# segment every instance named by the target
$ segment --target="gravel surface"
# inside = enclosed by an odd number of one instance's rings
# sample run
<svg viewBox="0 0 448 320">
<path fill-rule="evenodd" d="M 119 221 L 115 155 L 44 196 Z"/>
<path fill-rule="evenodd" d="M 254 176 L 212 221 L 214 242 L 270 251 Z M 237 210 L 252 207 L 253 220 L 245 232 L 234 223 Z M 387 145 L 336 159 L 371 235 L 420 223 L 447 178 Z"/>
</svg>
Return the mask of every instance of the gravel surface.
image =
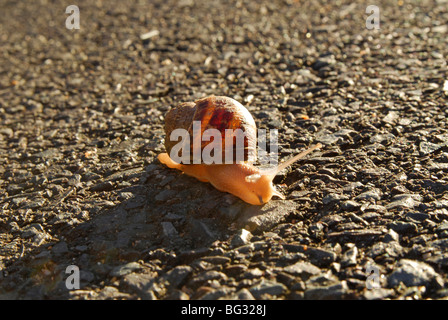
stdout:
<svg viewBox="0 0 448 320">
<path fill-rule="evenodd" d="M 366 28 L 368 2 L 337 1 L 220 1 L 164 0 L 127 2 L 117 1 L 79 1 L 80 30 L 65 28 L 67 2 L 59 1 L 18 2 L 2 0 L 0 20 L 0 299 L 436 299 L 448 298 L 448 69 L 448 0 L 397 1 L 376 1 L 380 11 L 380 30 Z M 263 207 L 251 206 L 235 197 L 161 165 L 155 157 L 164 150 L 163 116 L 171 106 L 213 94 L 232 97 L 247 106 L 260 128 L 279 128 L 280 158 L 288 157 L 319 141 L 325 146 L 274 179 L 287 200 L 274 199 Z M 67 267 L 75 265 L 80 274 L 80 288 L 67 288 Z"/>
</svg>

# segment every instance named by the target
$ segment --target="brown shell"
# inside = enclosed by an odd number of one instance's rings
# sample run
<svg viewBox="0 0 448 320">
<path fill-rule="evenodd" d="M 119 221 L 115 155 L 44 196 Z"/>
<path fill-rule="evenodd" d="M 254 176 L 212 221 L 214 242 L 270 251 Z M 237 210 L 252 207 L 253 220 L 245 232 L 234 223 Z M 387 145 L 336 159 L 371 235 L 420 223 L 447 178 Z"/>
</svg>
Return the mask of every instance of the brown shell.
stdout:
<svg viewBox="0 0 448 320">
<path fill-rule="evenodd" d="M 254 119 L 246 108 L 237 101 L 231 98 L 222 96 L 211 96 L 192 102 L 183 103 L 176 107 L 169 110 L 165 117 L 165 131 L 166 135 L 165 142 L 165 147 L 169 155 L 173 146 L 179 143 L 179 141 L 170 141 L 171 132 L 175 129 L 180 128 L 187 130 L 190 136 L 190 159 L 192 162 L 194 153 L 193 134 L 193 121 L 200 121 L 200 135 L 194 138 L 198 139 L 196 145 L 201 146 L 201 150 L 214 141 L 202 141 L 202 136 L 205 130 L 210 129 L 216 129 L 221 133 L 222 145 L 221 163 L 225 163 L 225 143 L 226 129 L 241 129 L 244 134 L 244 162 L 255 162 L 256 158 L 256 127 Z M 236 163 L 237 148 L 236 137 L 232 136 L 227 144 L 231 143 L 233 158 L 233 163 Z"/>
</svg>

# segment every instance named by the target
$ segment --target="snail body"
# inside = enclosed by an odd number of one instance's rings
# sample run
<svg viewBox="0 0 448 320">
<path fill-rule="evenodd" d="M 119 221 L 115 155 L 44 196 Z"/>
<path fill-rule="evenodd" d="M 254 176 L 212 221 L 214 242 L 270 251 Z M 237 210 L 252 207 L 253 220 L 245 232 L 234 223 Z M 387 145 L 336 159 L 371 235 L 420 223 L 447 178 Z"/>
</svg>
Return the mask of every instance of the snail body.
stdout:
<svg viewBox="0 0 448 320">
<path fill-rule="evenodd" d="M 211 96 L 192 103 L 185 103 L 176 108 L 170 110 L 165 117 L 165 129 L 167 136 L 165 140 L 165 146 L 168 153 L 159 153 L 158 160 L 170 168 L 179 170 L 203 182 L 209 182 L 217 189 L 221 191 L 231 193 L 246 202 L 253 205 L 261 205 L 267 203 L 274 196 L 286 199 L 275 187 L 273 183 L 274 177 L 282 170 L 314 150 L 320 148 L 321 144 L 315 145 L 281 164 L 276 169 L 262 169 L 253 165 L 256 146 L 256 129 L 255 122 L 246 108 L 236 101 L 227 97 L 219 97 Z M 206 129 L 212 128 L 222 133 L 221 137 L 228 138 L 233 142 L 235 137 L 227 134 L 229 129 L 240 129 L 245 133 L 243 147 L 238 147 L 236 143 L 230 144 L 220 141 L 220 145 L 226 147 L 219 156 L 224 159 L 229 148 L 244 155 L 243 161 L 233 158 L 233 163 L 210 164 L 202 163 L 184 164 L 174 161 L 169 155 L 174 146 L 169 136 L 176 127 L 192 132 L 192 120 L 201 121 L 200 133 L 204 133 Z M 201 136 L 195 136 L 185 143 L 192 145 L 193 154 L 195 148 L 203 148 L 216 141 L 202 141 Z"/>
</svg>

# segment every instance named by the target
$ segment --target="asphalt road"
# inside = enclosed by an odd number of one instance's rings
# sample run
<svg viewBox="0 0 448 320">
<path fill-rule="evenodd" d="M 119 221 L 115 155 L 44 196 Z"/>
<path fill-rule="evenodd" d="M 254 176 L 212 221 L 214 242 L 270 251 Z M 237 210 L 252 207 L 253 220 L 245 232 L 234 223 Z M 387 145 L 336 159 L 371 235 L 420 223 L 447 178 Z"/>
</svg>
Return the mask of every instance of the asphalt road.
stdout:
<svg viewBox="0 0 448 320">
<path fill-rule="evenodd" d="M 448 297 L 448 102 L 448 1 L 378 1 L 366 11 L 370 3 L 346 1 L 193 1 L 157 0 L 128 3 L 119 1 L 77 1 L 79 22 L 63 1 L 0 2 L 0 299 L 442 299 Z M 318 142 L 325 146 L 281 173 L 274 181 L 287 199 L 274 199 L 264 206 L 253 206 L 159 163 L 156 156 L 164 150 L 164 115 L 170 107 L 211 95 L 232 97 L 245 105 L 254 117 L 258 128 L 278 129 L 280 158 L 286 158 Z"/>
</svg>

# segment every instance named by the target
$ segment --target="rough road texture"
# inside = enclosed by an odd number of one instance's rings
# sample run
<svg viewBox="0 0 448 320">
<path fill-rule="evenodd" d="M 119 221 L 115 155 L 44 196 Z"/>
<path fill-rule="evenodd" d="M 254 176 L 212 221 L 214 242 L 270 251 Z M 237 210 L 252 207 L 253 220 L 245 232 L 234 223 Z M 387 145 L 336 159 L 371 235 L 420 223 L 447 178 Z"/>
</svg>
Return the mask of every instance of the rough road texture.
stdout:
<svg viewBox="0 0 448 320">
<path fill-rule="evenodd" d="M 448 1 L 376 1 L 380 11 L 380 30 L 366 29 L 366 3 L 349 1 L 217 1 L 161 0 L 130 3 L 121 1 L 75 1 L 80 10 L 80 30 L 65 29 L 67 3 L 60 1 L 17 2 L 2 0 L 0 6 L 0 298 L 31 299 L 392 299 L 446 298 L 448 294 L 448 97 Z M 281 157 L 288 157 L 318 141 L 326 145 L 274 179 L 288 200 L 274 200 L 264 207 L 252 207 L 231 196 L 159 164 L 155 156 L 163 150 L 163 115 L 172 106 L 212 94 L 234 97 L 248 107 L 260 128 L 279 128 Z M 80 290 L 66 288 L 66 267 L 76 265 L 80 271 Z"/>
</svg>

